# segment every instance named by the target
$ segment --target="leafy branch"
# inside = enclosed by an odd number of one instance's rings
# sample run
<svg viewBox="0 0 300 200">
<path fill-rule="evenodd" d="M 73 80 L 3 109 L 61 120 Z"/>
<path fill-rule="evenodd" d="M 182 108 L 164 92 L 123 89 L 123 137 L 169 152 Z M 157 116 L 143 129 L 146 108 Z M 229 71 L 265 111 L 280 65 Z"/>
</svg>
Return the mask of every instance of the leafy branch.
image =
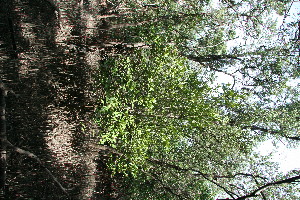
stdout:
<svg viewBox="0 0 300 200">
<path fill-rule="evenodd" d="M 295 176 L 290 178 L 284 179 L 279 181 L 271 182 L 259 187 L 250 193 L 246 195 L 235 198 L 229 199 L 230 200 L 244 200 L 252 197 L 256 197 L 259 196 L 258 193 L 272 186 L 280 185 L 284 184 L 288 184 L 298 182 L 300 182 L 300 174 L 299 176 Z M 224 199 L 216 199 L 219 200 L 226 200 Z M 226 199 L 228 200 L 228 198 Z"/>
</svg>

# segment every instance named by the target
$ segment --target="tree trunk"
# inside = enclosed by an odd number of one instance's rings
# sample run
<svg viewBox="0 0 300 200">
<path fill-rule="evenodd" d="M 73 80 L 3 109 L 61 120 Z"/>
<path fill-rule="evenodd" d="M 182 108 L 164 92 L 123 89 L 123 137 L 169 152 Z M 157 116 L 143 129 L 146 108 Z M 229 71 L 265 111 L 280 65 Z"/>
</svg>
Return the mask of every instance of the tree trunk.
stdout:
<svg viewBox="0 0 300 200">
<path fill-rule="evenodd" d="M 6 107 L 5 98 L 7 94 L 7 90 L 5 89 L 4 85 L 0 79 L 0 82 L 0 125 L 0 140 L 1 138 L 0 147 L 0 187 L 3 188 L 4 188 L 6 180 L 6 176 L 7 160 L 7 150 L 6 152 L 7 147 L 6 140 L 7 140 L 6 129 L 5 107 Z"/>
</svg>

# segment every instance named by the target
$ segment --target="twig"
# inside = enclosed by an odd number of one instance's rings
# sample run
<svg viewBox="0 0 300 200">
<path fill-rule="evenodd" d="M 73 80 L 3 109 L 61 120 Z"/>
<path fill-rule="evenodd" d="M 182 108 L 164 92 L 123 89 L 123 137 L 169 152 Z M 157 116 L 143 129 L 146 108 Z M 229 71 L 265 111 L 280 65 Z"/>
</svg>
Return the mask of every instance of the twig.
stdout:
<svg viewBox="0 0 300 200">
<path fill-rule="evenodd" d="M 36 155 L 28 151 L 22 149 L 13 145 L 10 141 L 7 140 L 3 142 L 5 142 L 7 146 L 8 147 L 12 149 L 16 152 L 27 156 L 34 159 L 35 160 L 39 163 L 41 167 L 45 169 L 45 170 L 48 174 L 60 188 L 63 192 L 65 194 L 69 197 L 69 195 L 67 191 L 61 184 L 58 180 L 51 172 L 43 163 Z"/>
<path fill-rule="evenodd" d="M 19 153 L 27 156 L 36 160 L 45 170 L 54 181 L 60 188 L 63 192 L 65 194 L 69 197 L 69 195 L 67 191 L 66 190 L 57 179 L 51 172 L 42 162 L 36 155 L 28 151 L 22 149 L 13 145 L 10 141 L 7 140 L 6 129 L 6 124 L 5 111 L 6 107 L 5 96 L 6 98 L 8 92 L 12 92 L 14 95 L 14 92 L 5 86 L 5 85 L 0 79 L 0 125 L 1 123 L 0 130 L 0 137 L 1 141 L 0 145 L 1 153 L 1 160 L 0 164 L 1 164 L 0 168 L 1 172 L 1 187 L 4 187 L 6 179 L 7 162 L 6 159 L 7 159 L 6 152 L 6 148 L 10 148 Z"/>
<path fill-rule="evenodd" d="M 233 198 L 228 200 L 243 200 L 253 197 L 257 197 L 259 192 L 261 193 L 264 190 L 271 186 L 279 185 L 287 183 L 286 184 L 297 182 L 298 182 L 300 178 L 300 176 L 296 176 L 294 177 L 293 177 L 278 181 L 268 183 L 259 187 L 250 193 L 250 194 L 238 197 L 239 198 Z M 220 199 L 218 200 L 222 200 L 224 199 Z"/>
</svg>

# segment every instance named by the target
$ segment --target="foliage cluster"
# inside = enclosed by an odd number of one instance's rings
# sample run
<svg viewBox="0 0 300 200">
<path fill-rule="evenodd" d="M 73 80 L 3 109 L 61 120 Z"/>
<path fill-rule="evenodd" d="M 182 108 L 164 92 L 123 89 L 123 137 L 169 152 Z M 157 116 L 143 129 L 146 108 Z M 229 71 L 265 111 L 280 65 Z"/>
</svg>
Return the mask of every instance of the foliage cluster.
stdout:
<svg viewBox="0 0 300 200">
<path fill-rule="evenodd" d="M 192 184 L 195 176 L 187 176 L 185 171 L 179 173 L 174 170 L 170 170 L 162 164 L 152 163 L 153 159 L 164 161 L 183 167 L 194 168 L 208 174 L 217 173 L 234 173 L 245 159 L 245 155 L 251 150 L 252 145 L 245 130 L 229 125 L 229 118 L 222 116 L 223 107 L 238 108 L 237 102 L 246 96 L 239 94 L 224 86 L 224 93 L 216 96 L 218 88 L 213 88 L 209 83 L 200 79 L 201 68 L 192 68 L 187 65 L 187 59 L 179 55 L 173 47 L 160 47 L 149 50 L 137 50 L 133 55 L 107 59 L 101 65 L 98 80 L 105 93 L 105 97 L 102 101 L 96 114 L 96 121 L 101 126 L 100 143 L 112 147 L 118 152 L 118 156 L 111 156 L 110 167 L 113 171 L 131 176 L 137 186 L 132 188 L 138 189 L 145 180 L 138 177 L 147 175 L 151 177 L 149 181 L 154 181 L 158 171 L 164 172 L 164 178 L 161 174 L 158 178 L 167 181 L 167 185 L 172 184 L 172 189 L 184 188 L 182 193 L 191 195 L 198 191 L 198 197 L 209 191 L 204 182 L 198 180 L 196 183 L 201 185 L 202 193 L 196 185 L 193 190 L 189 192 L 185 185 Z M 162 196 L 168 198 L 169 193 L 161 192 Z M 141 194 L 135 190 L 134 194 L 138 198 Z"/>
<path fill-rule="evenodd" d="M 183 129 L 191 123 L 200 129 L 208 125 L 209 121 L 220 121 L 218 113 L 216 109 L 208 103 L 209 97 L 202 94 L 210 94 L 212 89 L 205 83 L 198 81 L 196 72 L 186 67 L 184 58 L 180 57 L 176 59 L 175 57 L 178 53 L 170 47 L 162 49 L 153 49 L 149 52 L 138 51 L 134 56 L 108 60 L 103 63 L 101 67 L 101 84 L 105 90 L 105 97 L 98 111 L 98 122 L 103 128 L 103 133 L 101 133 L 101 144 L 108 144 L 117 149 L 121 154 L 126 154 L 126 158 L 130 160 L 130 166 L 125 167 L 126 163 L 116 162 L 123 165 L 122 169 L 129 167 L 131 172 L 137 165 L 142 166 L 146 159 L 154 152 L 160 152 L 161 155 L 167 155 L 171 148 L 172 144 L 176 144 L 184 139 Z"/>
<path fill-rule="evenodd" d="M 134 3 L 127 8 L 134 11 L 122 14 L 132 23 L 122 24 L 125 42 L 144 42 L 149 48 L 130 48 L 130 54 L 108 58 L 101 63 L 97 80 L 105 94 L 95 114 L 95 119 L 100 128 L 100 143 L 112 147 L 116 156 L 111 155 L 110 168 L 115 172 L 127 175 L 126 184 L 130 186 L 130 199 L 210 199 L 217 188 L 222 190 L 233 199 L 240 197 L 271 181 L 275 181 L 284 175 L 270 177 L 264 170 L 274 167 L 274 163 L 257 159 L 258 155 L 253 152 L 253 147 L 258 143 L 271 137 L 275 140 L 282 138 L 299 141 L 299 97 L 295 88 L 288 86 L 289 81 L 298 77 L 295 59 L 291 54 L 292 50 L 289 46 L 283 46 L 272 42 L 272 37 L 261 36 L 265 40 L 265 44 L 249 45 L 237 45 L 229 50 L 225 44 L 236 37 L 235 28 L 244 29 L 244 40 L 254 39 L 275 29 L 273 22 L 265 22 L 264 18 L 274 11 L 281 13 L 286 10 L 286 2 L 275 10 L 273 1 L 264 1 L 263 5 L 247 1 L 238 3 L 231 1 L 221 1 L 217 10 L 207 2 L 198 3 L 193 1 L 177 3 L 163 1 L 156 4 L 146 4 L 141 7 Z M 216 84 L 217 72 L 232 78 L 234 83 Z M 259 173 L 269 178 L 262 177 L 257 180 Z M 275 196 L 271 193 L 261 196 Z"/>
</svg>

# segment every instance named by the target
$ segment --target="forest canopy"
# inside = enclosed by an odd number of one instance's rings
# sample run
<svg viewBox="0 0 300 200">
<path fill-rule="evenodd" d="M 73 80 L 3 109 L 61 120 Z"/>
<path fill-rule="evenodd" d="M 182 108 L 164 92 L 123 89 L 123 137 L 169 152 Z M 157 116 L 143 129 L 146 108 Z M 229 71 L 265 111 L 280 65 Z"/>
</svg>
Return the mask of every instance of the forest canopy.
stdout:
<svg viewBox="0 0 300 200">
<path fill-rule="evenodd" d="M 232 199 L 288 199 L 298 199 L 300 194 L 292 183 L 298 182 L 300 172 L 295 170 L 285 174 L 278 171 L 278 165 L 253 150 L 258 144 L 271 138 L 276 142 L 283 140 L 290 146 L 297 146 L 300 140 L 299 129 L 299 35 L 298 20 L 279 26 L 274 16 L 286 19 L 293 1 L 226 1 L 158 1 L 154 4 L 146 1 L 142 4 L 135 2 L 123 4 L 116 8 L 118 14 L 108 27 L 112 31 L 118 31 L 116 37 L 120 42 L 110 43 L 117 50 L 100 63 L 99 73 L 96 77 L 98 88 L 103 89 L 103 97 L 99 101 L 99 105 L 95 114 L 95 119 L 100 129 L 99 133 L 100 143 L 109 147 L 111 151 L 109 166 L 114 173 L 123 176 L 124 184 L 128 186 L 125 192 L 129 199 L 213 199 L 217 196 Z M 233 46 L 228 46 L 233 41 L 237 43 Z M 294 32 L 298 37 L 290 37 Z"/>
<path fill-rule="evenodd" d="M 130 0 L 13 0 L 0 2 L 0 199 L 59 199 L 164 200 L 177 199 L 214 200 L 230 199 L 235 200 L 300 199 L 299 186 L 300 175 L 299 166 L 290 166 L 289 170 L 284 169 L 284 149 L 297 153 L 300 140 L 300 106 L 299 89 L 300 27 L 299 14 L 300 2 L 288 0 L 243 0 L 146 0 L 142 1 Z M 280 156 L 278 163 L 273 159 L 276 153 Z M 269 152 L 264 154 L 261 149 Z"/>
</svg>

